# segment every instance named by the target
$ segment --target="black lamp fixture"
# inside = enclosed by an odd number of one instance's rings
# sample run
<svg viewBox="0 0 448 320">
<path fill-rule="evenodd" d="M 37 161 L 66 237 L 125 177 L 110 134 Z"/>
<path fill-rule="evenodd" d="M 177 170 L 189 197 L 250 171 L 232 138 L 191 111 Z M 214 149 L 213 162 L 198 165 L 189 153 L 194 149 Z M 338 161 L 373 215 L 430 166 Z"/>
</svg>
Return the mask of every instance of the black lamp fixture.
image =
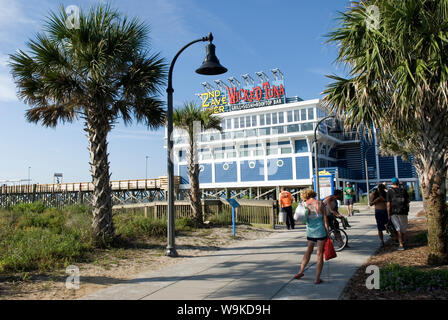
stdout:
<svg viewBox="0 0 448 320">
<path fill-rule="evenodd" d="M 174 201 L 174 168 L 172 156 L 173 142 L 172 138 L 173 126 L 173 94 L 174 90 L 172 84 L 172 76 L 175 63 L 180 54 L 188 47 L 195 43 L 209 41 L 209 43 L 206 47 L 206 57 L 201 66 L 195 71 L 199 74 L 206 75 L 218 75 L 227 72 L 227 69 L 220 64 L 218 59 L 215 54 L 215 47 L 212 43 L 213 37 L 212 33 L 209 33 L 208 36 L 195 40 L 187 44 L 176 54 L 171 63 L 168 75 L 167 102 L 167 155 L 168 183 L 167 198 L 168 202 L 167 223 L 167 232 L 168 244 L 166 250 L 166 255 L 170 257 L 174 257 L 178 256 L 175 246 Z"/>
<path fill-rule="evenodd" d="M 210 42 L 206 47 L 206 56 L 202 64 L 196 71 L 196 73 L 203 75 L 218 75 L 227 72 L 227 68 L 226 68 L 220 64 L 219 59 L 216 57 L 215 52 L 215 45 L 212 43 L 213 37 L 211 33 L 209 33 L 208 38 Z"/>
</svg>

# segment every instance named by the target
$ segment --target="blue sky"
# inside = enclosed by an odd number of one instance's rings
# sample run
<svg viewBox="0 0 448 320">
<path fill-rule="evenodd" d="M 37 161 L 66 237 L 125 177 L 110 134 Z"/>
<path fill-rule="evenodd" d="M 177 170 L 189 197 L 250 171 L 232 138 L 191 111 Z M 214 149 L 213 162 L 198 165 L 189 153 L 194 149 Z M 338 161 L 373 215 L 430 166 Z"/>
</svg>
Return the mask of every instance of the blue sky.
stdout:
<svg viewBox="0 0 448 320">
<path fill-rule="evenodd" d="M 255 79 L 255 72 L 279 68 L 285 76 L 285 87 L 287 96 L 299 96 L 305 99 L 319 98 L 329 81 L 324 75 L 333 73 L 342 74 L 342 67 L 334 64 L 337 51 L 334 45 L 325 44 L 325 35 L 338 25 L 336 19 L 338 11 L 345 11 L 351 1 L 339 0 L 277 0 L 214 1 L 188 0 L 136 0 L 118 1 L 107 1 L 123 13 L 131 17 L 136 16 L 150 25 L 151 49 L 153 53 L 159 52 L 169 64 L 177 51 L 190 41 L 206 36 L 210 32 L 214 34 L 217 55 L 221 63 L 229 70 L 226 74 L 216 77 L 201 76 L 193 72 L 200 66 L 205 55 L 205 43 L 198 43 L 184 51 L 177 61 L 173 74 L 174 102 L 175 108 L 186 101 L 196 99 L 195 94 L 202 91 L 201 82 L 227 78 L 233 76 L 240 79 L 242 74 L 250 73 Z M 42 23 L 49 12 L 57 10 L 61 4 L 65 6 L 74 5 L 87 10 L 92 4 L 105 1 L 91 0 L 50 1 L 46 0 L 0 0 L 0 182 L 4 180 L 27 179 L 29 166 L 33 183 L 51 183 L 54 172 L 62 172 L 66 182 L 91 181 L 87 142 L 82 122 L 60 125 L 55 130 L 26 122 L 24 114 L 29 107 L 17 99 L 14 85 L 7 66 L 8 55 L 19 49 L 26 49 L 25 43 L 42 30 Z M 163 147 L 164 130 L 148 131 L 145 126 L 134 124 L 126 127 L 119 122 L 109 136 L 109 157 L 112 180 L 145 179 L 146 156 L 148 156 L 148 177 L 158 177 L 166 174 L 166 151 Z"/>
</svg>

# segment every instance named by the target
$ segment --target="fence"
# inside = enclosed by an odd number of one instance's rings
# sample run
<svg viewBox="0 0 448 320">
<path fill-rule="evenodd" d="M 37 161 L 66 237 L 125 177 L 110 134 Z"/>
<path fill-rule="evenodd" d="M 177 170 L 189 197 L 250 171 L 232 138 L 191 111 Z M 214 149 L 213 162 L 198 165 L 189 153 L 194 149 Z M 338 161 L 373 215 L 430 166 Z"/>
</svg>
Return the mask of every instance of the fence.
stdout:
<svg viewBox="0 0 448 320">
<path fill-rule="evenodd" d="M 236 209 L 235 216 L 235 222 L 239 223 L 260 224 L 273 226 L 277 223 L 276 205 L 276 201 L 272 200 L 248 200 L 238 199 L 240 206 Z M 203 212 L 205 221 L 220 218 L 231 222 L 231 214 L 232 210 L 230 205 L 223 199 L 217 199 L 215 200 L 203 200 L 202 203 Z M 115 210 L 143 209 L 145 216 L 160 220 L 166 219 L 167 213 L 167 202 L 157 201 L 149 203 L 132 204 L 126 205 L 116 205 L 112 208 Z M 175 218 L 180 219 L 184 217 L 192 217 L 192 209 L 189 201 L 175 201 Z"/>
</svg>

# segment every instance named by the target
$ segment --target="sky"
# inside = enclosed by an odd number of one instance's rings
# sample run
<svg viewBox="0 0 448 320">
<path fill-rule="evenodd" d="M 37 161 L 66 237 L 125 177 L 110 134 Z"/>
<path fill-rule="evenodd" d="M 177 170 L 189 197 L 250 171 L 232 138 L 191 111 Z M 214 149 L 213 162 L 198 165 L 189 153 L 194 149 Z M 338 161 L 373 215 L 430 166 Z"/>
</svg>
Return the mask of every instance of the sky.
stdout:
<svg viewBox="0 0 448 320">
<path fill-rule="evenodd" d="M 205 43 L 201 42 L 190 47 L 181 54 L 176 63 L 173 74 L 174 108 L 181 107 L 184 102 L 198 99 L 194 94 L 202 92 L 201 82 L 219 79 L 226 81 L 232 76 L 242 81 L 241 75 L 249 73 L 256 80 L 255 72 L 262 71 L 269 75 L 272 68 L 279 68 L 284 75 L 286 96 L 300 96 L 304 100 L 322 98 L 322 92 L 331 81 L 325 75 L 334 74 L 343 75 L 342 66 L 335 64 L 337 49 L 336 45 L 326 43 L 326 35 L 337 26 L 338 12 L 346 11 L 351 2 L 344 0 L 244 0 L 209 1 L 201 0 L 113 0 L 107 2 L 126 16 L 139 18 L 150 26 L 150 53 L 159 53 L 168 65 L 177 52 L 188 43 L 213 33 L 217 57 L 228 70 L 226 74 L 218 76 L 205 76 L 194 73 L 205 57 Z M 55 128 L 47 128 L 37 124 L 27 123 L 24 112 L 31 107 L 17 98 L 15 86 L 8 65 L 9 55 L 19 49 L 27 51 L 26 43 L 42 30 L 43 23 L 50 11 L 58 11 L 61 6 L 75 5 L 84 10 L 95 4 L 106 2 L 101 0 L 70 0 L 66 1 L 40 0 L 0 0 L 0 184 L 5 180 L 31 179 L 31 183 L 52 183 L 54 173 L 63 173 L 63 182 L 78 182 L 91 181 L 87 138 L 81 121 L 59 125 Z M 135 123 L 125 126 L 120 120 L 109 134 L 108 145 L 111 179 L 117 180 L 156 178 L 167 174 L 166 151 L 163 147 L 164 128 L 153 131 Z M 166 102 L 166 96 L 164 92 L 160 98 Z"/>
</svg>

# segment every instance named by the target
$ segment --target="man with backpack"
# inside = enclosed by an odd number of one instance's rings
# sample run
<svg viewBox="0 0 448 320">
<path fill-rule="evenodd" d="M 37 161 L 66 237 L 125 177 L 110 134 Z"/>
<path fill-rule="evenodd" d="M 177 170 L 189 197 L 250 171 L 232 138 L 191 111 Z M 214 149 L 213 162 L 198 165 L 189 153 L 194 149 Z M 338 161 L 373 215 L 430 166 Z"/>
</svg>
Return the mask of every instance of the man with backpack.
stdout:
<svg viewBox="0 0 448 320">
<path fill-rule="evenodd" d="M 399 186 L 399 182 L 398 178 L 393 178 L 391 182 L 393 187 L 388 190 L 386 199 L 387 203 L 387 210 L 389 219 L 393 224 L 395 228 L 398 233 L 398 237 L 399 245 L 398 250 L 400 251 L 404 250 L 403 243 L 408 224 L 408 218 L 410 198 L 406 190 Z"/>
</svg>

